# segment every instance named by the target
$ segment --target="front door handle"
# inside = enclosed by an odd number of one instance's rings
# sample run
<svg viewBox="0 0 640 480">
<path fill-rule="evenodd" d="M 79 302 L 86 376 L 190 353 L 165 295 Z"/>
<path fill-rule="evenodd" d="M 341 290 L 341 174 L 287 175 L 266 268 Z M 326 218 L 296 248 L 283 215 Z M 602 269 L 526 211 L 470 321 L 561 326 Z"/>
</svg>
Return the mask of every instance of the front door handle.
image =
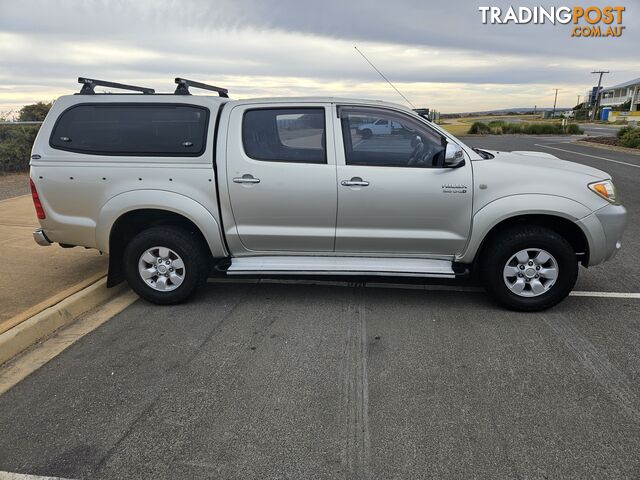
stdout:
<svg viewBox="0 0 640 480">
<path fill-rule="evenodd" d="M 341 185 L 343 186 L 347 186 L 352 187 L 352 186 L 363 187 L 369 186 L 370 182 L 366 181 L 359 177 L 354 177 L 349 180 L 345 180 L 341 181 Z"/>
<path fill-rule="evenodd" d="M 246 174 L 241 177 L 237 177 L 233 178 L 233 182 L 235 183 L 242 184 L 255 184 L 260 183 L 260 179 L 254 177 L 250 174 Z"/>
</svg>

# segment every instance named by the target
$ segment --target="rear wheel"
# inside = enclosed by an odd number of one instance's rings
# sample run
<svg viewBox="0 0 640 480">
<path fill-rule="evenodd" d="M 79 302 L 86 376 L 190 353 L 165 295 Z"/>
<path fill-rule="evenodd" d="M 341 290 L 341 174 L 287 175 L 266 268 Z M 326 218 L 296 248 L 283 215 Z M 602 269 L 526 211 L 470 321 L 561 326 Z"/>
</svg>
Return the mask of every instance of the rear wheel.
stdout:
<svg viewBox="0 0 640 480">
<path fill-rule="evenodd" d="M 367 129 L 362 130 L 361 134 L 363 138 L 368 139 L 372 137 L 372 130 L 371 130 L 367 128 Z"/>
<path fill-rule="evenodd" d="M 173 304 L 181 302 L 190 297 L 205 280 L 209 270 L 209 257 L 199 238 L 181 228 L 169 227 L 153 227 L 138 234 L 127 245 L 124 255 L 124 270 L 128 283 L 137 294 L 148 301 L 159 304 Z"/>
<path fill-rule="evenodd" d="M 567 240 L 555 232 L 543 227 L 526 227 L 504 231 L 484 249 L 480 260 L 481 274 L 486 288 L 499 303 L 511 309 L 523 311 L 539 311 L 552 307 L 564 299 L 573 288 L 577 279 L 578 264 L 575 252 Z"/>
</svg>

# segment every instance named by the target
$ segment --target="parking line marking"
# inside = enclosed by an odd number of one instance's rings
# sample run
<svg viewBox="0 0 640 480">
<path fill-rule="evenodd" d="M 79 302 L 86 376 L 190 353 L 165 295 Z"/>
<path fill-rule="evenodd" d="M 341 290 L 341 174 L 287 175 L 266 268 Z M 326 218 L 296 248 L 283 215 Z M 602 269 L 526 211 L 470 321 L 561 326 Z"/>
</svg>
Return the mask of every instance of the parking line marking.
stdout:
<svg viewBox="0 0 640 480">
<path fill-rule="evenodd" d="M 0 471 L 0 480 L 68 480 L 70 479 L 65 479 L 61 477 L 55 477 L 35 475 L 23 474 L 16 473 L 3 471 Z"/>
<path fill-rule="evenodd" d="M 308 280 L 302 279 L 247 279 L 233 278 L 229 279 L 224 278 L 209 278 L 207 283 L 222 283 L 231 284 L 236 283 L 241 284 L 248 283 L 297 285 L 308 285 L 350 287 L 363 284 L 368 288 L 376 288 L 397 289 L 454 292 L 485 293 L 484 289 L 480 287 L 458 285 L 414 284 L 387 283 L 381 282 L 326 281 L 313 279 Z M 568 295 L 579 297 L 608 298 L 636 299 L 640 299 L 640 292 L 621 292 L 573 291 Z"/>
<path fill-rule="evenodd" d="M 535 146 L 562 151 L 564 152 L 571 153 L 584 156 L 616 163 L 625 165 L 637 168 L 640 168 L 640 165 L 621 161 L 593 155 L 583 153 L 574 151 L 550 146 L 542 144 L 534 144 Z M 568 143 L 567 141 L 563 143 Z"/>
<path fill-rule="evenodd" d="M 640 299 L 640 293 L 633 293 L 629 292 L 625 293 L 621 292 L 600 292 L 578 291 L 574 291 L 570 293 L 570 296 L 583 297 L 590 297 L 613 298 L 619 298 Z"/>
</svg>

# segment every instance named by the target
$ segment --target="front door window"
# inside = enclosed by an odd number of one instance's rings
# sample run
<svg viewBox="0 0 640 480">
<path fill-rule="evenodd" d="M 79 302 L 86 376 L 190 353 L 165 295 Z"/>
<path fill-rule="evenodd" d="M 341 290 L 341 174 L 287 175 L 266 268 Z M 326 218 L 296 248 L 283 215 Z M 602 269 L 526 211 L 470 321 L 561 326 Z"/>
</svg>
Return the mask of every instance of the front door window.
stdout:
<svg viewBox="0 0 640 480">
<path fill-rule="evenodd" d="M 406 167 L 429 168 L 440 167 L 444 164 L 445 141 L 442 136 L 407 116 L 389 110 L 349 107 L 341 107 L 340 116 L 345 144 L 346 165 L 355 165 L 387 167 Z"/>
</svg>

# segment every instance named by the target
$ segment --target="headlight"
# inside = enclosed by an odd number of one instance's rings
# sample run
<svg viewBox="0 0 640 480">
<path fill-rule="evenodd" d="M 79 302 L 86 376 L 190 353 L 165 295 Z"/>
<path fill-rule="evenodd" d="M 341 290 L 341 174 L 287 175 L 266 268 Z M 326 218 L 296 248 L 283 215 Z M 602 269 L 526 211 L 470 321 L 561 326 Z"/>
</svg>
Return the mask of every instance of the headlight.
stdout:
<svg viewBox="0 0 640 480">
<path fill-rule="evenodd" d="M 603 181 L 595 182 L 588 185 L 589 189 L 590 189 L 595 193 L 606 200 L 612 203 L 617 203 L 616 191 L 613 182 L 610 180 L 605 180 Z"/>
</svg>

